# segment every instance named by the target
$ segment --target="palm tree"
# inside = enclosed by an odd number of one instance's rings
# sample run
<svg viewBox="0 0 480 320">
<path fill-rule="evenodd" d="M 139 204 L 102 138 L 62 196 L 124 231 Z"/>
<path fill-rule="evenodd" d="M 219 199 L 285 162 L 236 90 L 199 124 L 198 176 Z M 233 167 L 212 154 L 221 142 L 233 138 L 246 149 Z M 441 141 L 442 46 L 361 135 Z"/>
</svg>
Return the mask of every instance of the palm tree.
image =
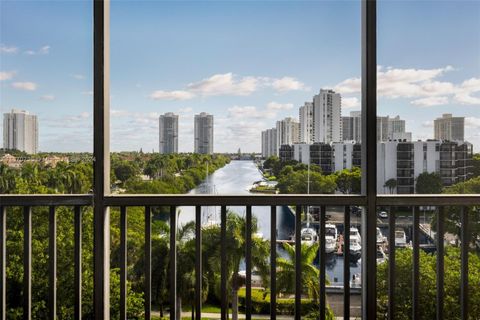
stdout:
<svg viewBox="0 0 480 320">
<path fill-rule="evenodd" d="M 388 188 L 390 193 L 391 195 L 397 186 L 397 182 L 396 179 L 392 178 L 388 180 L 387 180 L 384 185 L 384 188 Z"/>
<path fill-rule="evenodd" d="M 0 163 L 0 193 L 8 193 L 12 192 L 15 188 L 15 173 L 8 166 L 3 164 L 4 163 Z"/>
</svg>

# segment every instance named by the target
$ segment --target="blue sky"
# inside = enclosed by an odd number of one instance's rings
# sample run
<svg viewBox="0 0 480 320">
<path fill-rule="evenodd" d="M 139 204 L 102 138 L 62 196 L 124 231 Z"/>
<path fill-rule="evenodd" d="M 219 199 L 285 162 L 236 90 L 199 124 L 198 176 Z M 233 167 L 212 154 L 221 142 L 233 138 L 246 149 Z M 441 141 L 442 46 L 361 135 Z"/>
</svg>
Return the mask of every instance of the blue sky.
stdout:
<svg viewBox="0 0 480 320">
<path fill-rule="evenodd" d="M 272 127 L 276 120 L 289 116 L 298 117 L 298 107 L 308 100 L 321 88 L 333 88 L 343 94 L 343 115 L 359 108 L 360 44 L 360 3 L 355 1 L 111 1 L 111 150 L 158 150 L 158 115 L 170 111 L 180 114 L 180 151 L 193 151 L 193 114 L 205 111 L 215 115 L 215 151 L 260 151 L 260 131 Z M 433 138 L 433 119 L 446 112 L 467 117 L 466 138 L 478 148 L 480 142 L 480 1 L 381 1 L 378 8 L 379 115 L 399 115 L 407 120 L 407 130 L 412 131 L 415 139 Z M 92 151 L 92 9 L 90 1 L 4 1 L 0 3 L 0 109 L 2 113 L 16 107 L 38 114 L 40 123 L 40 150 L 45 151 Z"/>
</svg>

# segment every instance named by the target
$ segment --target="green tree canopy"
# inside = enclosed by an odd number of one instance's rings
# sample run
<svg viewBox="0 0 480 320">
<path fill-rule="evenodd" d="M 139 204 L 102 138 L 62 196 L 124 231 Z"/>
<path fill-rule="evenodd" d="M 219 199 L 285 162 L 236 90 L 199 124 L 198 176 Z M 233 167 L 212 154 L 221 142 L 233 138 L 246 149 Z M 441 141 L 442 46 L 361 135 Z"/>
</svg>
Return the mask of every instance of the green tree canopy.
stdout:
<svg viewBox="0 0 480 320">
<path fill-rule="evenodd" d="M 439 174 L 434 172 L 430 173 L 426 172 L 422 172 L 416 179 L 416 194 L 438 194 L 442 192 L 443 184 L 442 180 Z"/>
</svg>

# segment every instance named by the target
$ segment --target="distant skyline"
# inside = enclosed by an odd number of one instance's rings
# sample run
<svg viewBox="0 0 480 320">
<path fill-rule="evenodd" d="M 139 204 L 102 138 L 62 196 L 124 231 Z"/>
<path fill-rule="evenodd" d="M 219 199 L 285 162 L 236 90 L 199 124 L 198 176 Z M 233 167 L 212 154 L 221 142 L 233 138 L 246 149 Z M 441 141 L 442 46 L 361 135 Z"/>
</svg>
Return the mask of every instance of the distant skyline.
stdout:
<svg viewBox="0 0 480 320">
<path fill-rule="evenodd" d="M 193 152 L 193 135 L 194 113 L 207 112 L 215 116 L 214 152 L 261 152 L 261 131 L 275 126 L 275 122 L 286 117 L 298 117 L 298 109 L 322 89 L 332 89 L 342 94 L 342 116 L 360 108 L 360 1 L 208 1 L 204 2 L 172 1 L 113 1 L 111 8 L 111 151 L 131 150 L 158 151 L 158 119 L 161 114 L 173 112 L 179 115 L 179 152 Z M 378 1 L 378 58 L 379 68 L 378 115 L 400 115 L 407 123 L 406 131 L 412 131 L 414 140 L 433 138 L 433 120 L 445 113 L 465 117 L 465 139 L 473 144 L 478 153 L 480 142 L 480 1 Z M 39 151 L 92 151 L 92 6 L 90 1 L 0 1 L 0 113 L 7 113 L 13 108 L 24 109 L 39 116 Z"/>
</svg>

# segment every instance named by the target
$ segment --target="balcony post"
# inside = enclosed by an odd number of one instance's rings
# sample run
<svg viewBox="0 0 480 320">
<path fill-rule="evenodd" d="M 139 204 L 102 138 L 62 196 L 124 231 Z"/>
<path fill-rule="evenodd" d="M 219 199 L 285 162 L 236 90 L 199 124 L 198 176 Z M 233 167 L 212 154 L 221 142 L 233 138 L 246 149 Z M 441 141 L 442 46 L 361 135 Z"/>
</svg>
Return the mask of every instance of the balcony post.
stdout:
<svg viewBox="0 0 480 320">
<path fill-rule="evenodd" d="M 362 26 L 361 30 L 362 48 L 362 77 L 361 81 L 362 93 L 362 173 L 362 194 L 366 196 L 367 202 L 367 206 L 362 215 L 362 319 L 376 319 L 376 211 L 377 189 L 376 180 L 377 152 L 376 129 L 377 89 L 377 77 L 376 70 L 377 66 L 376 55 L 376 0 L 362 0 L 361 5 L 361 22 Z"/>
<path fill-rule="evenodd" d="M 110 315 L 109 286 L 110 253 L 109 240 L 109 210 L 104 201 L 106 195 L 110 194 L 110 185 L 109 124 L 109 8 L 110 0 L 94 0 L 94 28 L 93 32 L 94 42 L 94 86 L 93 90 L 94 106 L 93 116 L 94 120 L 93 134 L 94 138 L 94 260 L 94 311 L 96 319 L 109 319 Z"/>
</svg>

